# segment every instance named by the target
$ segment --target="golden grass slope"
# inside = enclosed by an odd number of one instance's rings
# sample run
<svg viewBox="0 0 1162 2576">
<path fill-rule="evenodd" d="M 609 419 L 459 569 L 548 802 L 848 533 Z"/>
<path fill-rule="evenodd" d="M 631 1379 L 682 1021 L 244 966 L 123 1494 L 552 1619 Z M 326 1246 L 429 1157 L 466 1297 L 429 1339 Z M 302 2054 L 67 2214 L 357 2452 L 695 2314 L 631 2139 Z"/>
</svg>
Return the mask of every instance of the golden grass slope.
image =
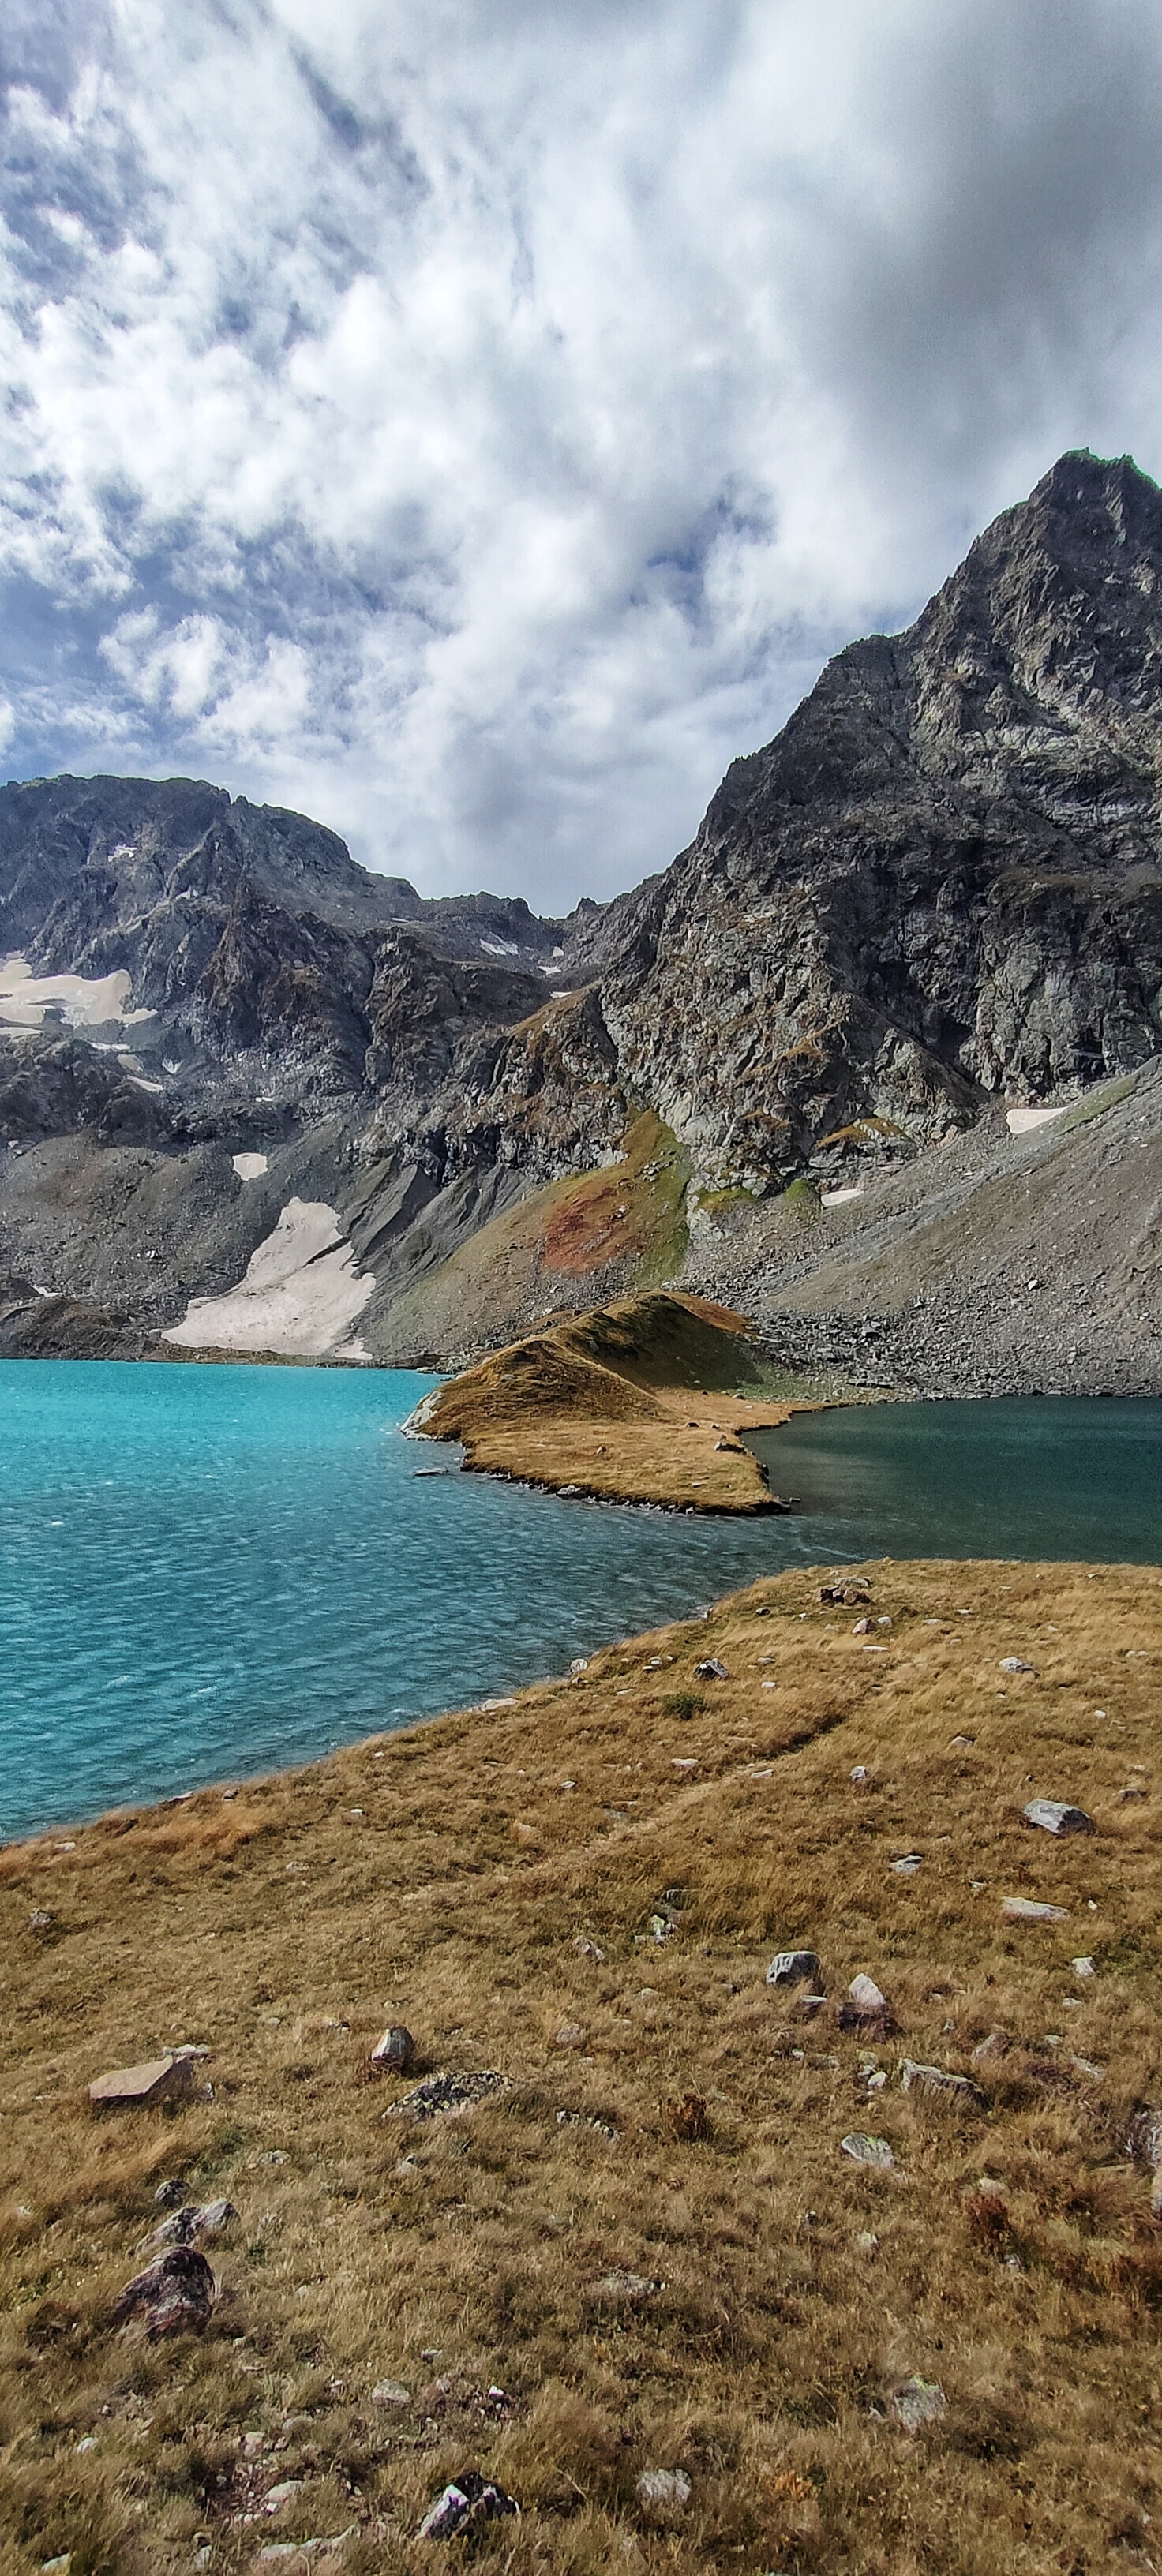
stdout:
<svg viewBox="0 0 1162 2576">
<path fill-rule="evenodd" d="M 1162 2256 L 1147 2172 L 1126 2149 L 1135 2105 L 1160 2102 L 1158 1744 L 1162 1577 L 1141 1569 L 885 1563 L 868 1569 L 877 1631 L 853 1637 L 854 1608 L 819 1607 L 809 1573 L 759 1583 L 709 1616 L 596 1655 L 585 1672 L 282 1777 L 11 1848 L 1 1858 L 3 2175 L 0 2184 L 0 2567 L 26 2572 L 68 2552 L 75 2576 L 172 2576 L 255 2567 L 262 2547 L 346 2531 L 349 2576 L 439 2568 L 446 2556 L 414 2535 L 445 2477 L 473 2464 L 500 2478 L 524 2507 L 480 2552 L 508 2575 L 793 2570 L 800 2576 L 1097 2576 L 1155 2567 L 1162 2498 L 1158 2341 Z M 235 2201 L 240 2222 L 213 2256 L 221 2294 L 208 2334 L 154 2347 L 118 2336 L 109 2305 L 138 2263 L 161 2177 Z M 372 2041 L 388 2020 L 407 2022 L 430 2069 L 501 2071 L 511 2089 L 465 2117 L 422 2124 L 390 2112 L 411 2079 L 365 2082 Z M 91 2121 L 88 2079 L 185 2039 L 209 2044 L 214 2102 Z M 795 1942 L 821 1952 L 830 2002 L 814 2021 L 763 1983 L 772 1951 Z M 977 2076 L 981 2105 L 959 2116 L 900 2087 L 903 2056 Z M 858 1970 L 884 1987 L 900 2028 L 867 2040 L 840 2028 L 834 2005 Z M 1097 1834 L 1060 1844 L 1020 1822 L 1034 1793 L 1080 1802 Z M 651 2468 L 684 2470 L 690 2504 L 671 2529 L 656 2528 L 636 2489 Z M 947 2413 L 913 2436 L 894 2421 L 891 2397 L 913 2375 L 941 2384 Z M 891 2142 L 892 2171 L 857 2168 L 839 2143 L 859 2130 Z M 1006 1924 L 1002 1900 L 1017 1892 L 1066 1909 L 1050 1926 Z M 619 2271 L 658 2285 L 635 2301 L 598 2286 Z M 1011 2042 L 977 2068 L 972 2051 L 998 2026 Z M 696 1678 L 708 1654 L 728 1665 L 726 1682 Z M 372 2398 L 385 2379 L 408 2392 L 398 2407 Z M 275 2515 L 265 2498 L 301 2480 Z"/>
<path fill-rule="evenodd" d="M 500 1473 L 608 1499 L 657 1502 L 676 1508 L 751 1513 L 773 1508 L 764 1469 L 740 1441 L 742 1432 L 778 1426 L 800 1405 L 763 1396 L 765 1373 L 745 1319 L 716 1304 L 676 1291 L 650 1291 L 556 1323 L 490 1354 L 422 1401 L 412 1425 L 426 1437 L 461 1441 L 468 1469 Z"/>
</svg>

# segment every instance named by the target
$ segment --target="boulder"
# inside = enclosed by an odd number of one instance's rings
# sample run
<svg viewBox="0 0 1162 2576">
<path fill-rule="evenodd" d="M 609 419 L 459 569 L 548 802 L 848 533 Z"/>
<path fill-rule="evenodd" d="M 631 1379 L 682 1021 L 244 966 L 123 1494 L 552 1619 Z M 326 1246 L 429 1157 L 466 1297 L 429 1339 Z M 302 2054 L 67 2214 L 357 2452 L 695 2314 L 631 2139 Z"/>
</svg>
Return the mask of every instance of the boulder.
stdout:
<svg viewBox="0 0 1162 2576">
<path fill-rule="evenodd" d="M 238 2215 L 237 2208 L 225 2198 L 202 2205 L 186 2204 L 180 2207 L 157 2228 L 150 2240 L 151 2244 L 196 2244 L 211 2240 L 223 2232 Z"/>
<path fill-rule="evenodd" d="M 766 1970 L 765 1983 L 773 1987 L 790 1987 L 804 1982 L 819 1988 L 823 1984 L 821 1964 L 817 1954 L 807 1949 L 794 1949 L 777 1953 Z"/>
<path fill-rule="evenodd" d="M 190 2246 L 174 2246 L 128 2282 L 111 2310 L 111 2322 L 120 2325 L 137 2322 L 153 2342 L 184 2331 L 202 2332 L 208 2323 L 216 2295 L 216 2281 L 206 2256 Z"/>
<path fill-rule="evenodd" d="M 404 2384 L 394 2380 L 385 2380 L 378 2383 L 371 2391 L 371 2403 L 375 2405 L 403 2409 L 409 2408 L 412 2402 L 410 2392 Z"/>
<path fill-rule="evenodd" d="M 1086 1981 L 1095 1977 L 1096 1973 L 1095 1963 L 1092 1957 L 1085 1955 L 1074 1958 L 1071 1962 L 1075 1977 L 1082 1981 Z"/>
<path fill-rule="evenodd" d="M 88 2089 L 90 2105 L 95 2113 L 153 2105 L 190 2096 L 194 2089 L 194 2062 L 188 2055 L 167 2054 L 156 2059 L 107 2073 L 91 2082 Z"/>
<path fill-rule="evenodd" d="M 853 1625 L 851 1632 L 853 1636 L 866 1636 L 873 1633 L 876 1625 L 875 1620 L 870 1616 L 864 1616 Z"/>
<path fill-rule="evenodd" d="M 940 2383 L 914 2376 L 893 2391 L 889 2400 L 890 2410 L 896 2421 L 909 2433 L 915 2433 L 925 2425 L 942 2419 L 947 2413 L 947 2401 Z"/>
<path fill-rule="evenodd" d="M 1023 1923 L 1053 1923 L 1068 1919 L 1068 1909 L 1043 1902 L 1019 1897 L 1006 1897 L 1003 1902 L 1002 1912 L 1004 1921 Z"/>
<path fill-rule="evenodd" d="M 1034 1673 L 1036 1669 L 1032 1664 L 1017 1656 L 1009 1656 L 1000 1660 L 999 1668 L 1011 1675 L 1026 1673 Z"/>
<path fill-rule="evenodd" d="M 889 2144 L 881 2138 L 863 2133 L 851 2133 L 843 2138 L 840 2143 L 842 2153 L 858 2164 L 885 2170 L 894 2168 L 894 2156 Z"/>
<path fill-rule="evenodd" d="M 481 2472 L 470 2468 L 448 2484 L 434 2502 L 420 2527 L 418 2538 L 426 2540 L 446 2540 L 471 2532 L 488 2520 L 517 2514 L 520 2508 L 499 2484 L 485 2479 Z"/>
<path fill-rule="evenodd" d="M 1012 2045 L 1012 2035 L 1001 2026 L 997 2026 L 972 2049 L 971 2060 L 974 2065 L 986 2066 L 1004 2057 Z"/>
<path fill-rule="evenodd" d="M 411 2034 L 404 2025 L 391 2025 L 383 2033 L 370 2052 L 370 2063 L 377 2074 L 406 2072 L 411 2066 L 415 2051 L 415 2044 Z"/>
<path fill-rule="evenodd" d="M 637 2480 L 636 2491 L 639 2504 L 653 2520 L 670 2521 L 681 2517 L 687 2509 L 691 2494 L 691 2480 L 683 2470 L 654 2469 L 645 2471 Z"/>
<path fill-rule="evenodd" d="M 887 1999 L 873 1979 L 861 1973 L 852 1980 L 847 1996 L 840 2007 L 838 2017 L 840 2029 L 874 2029 L 882 2033 L 895 2026 Z"/>
<path fill-rule="evenodd" d="M 905 2092 L 913 2091 L 959 2103 L 964 2107 L 980 2104 L 981 2097 L 978 2089 L 969 2077 L 905 2059 L 901 2069 L 901 2085 Z"/>
<path fill-rule="evenodd" d="M 724 1680 L 729 1678 L 728 1668 L 719 1657 L 708 1657 L 697 1663 L 694 1669 L 696 1678 L 702 1680 Z"/>
<path fill-rule="evenodd" d="M 383 2118 L 407 2116 L 420 2120 L 463 2114 L 484 2100 L 498 2096 L 509 2089 L 509 2079 L 494 2069 L 479 2072 L 437 2073 L 426 2078 L 410 2092 L 391 2104 Z"/>
<path fill-rule="evenodd" d="M 1093 1820 L 1077 1806 L 1045 1799 L 1034 1799 L 1026 1804 L 1023 1810 L 1024 1821 L 1032 1826 L 1041 1828 L 1058 1837 L 1074 1834 L 1093 1834 L 1096 1830 Z"/>
</svg>

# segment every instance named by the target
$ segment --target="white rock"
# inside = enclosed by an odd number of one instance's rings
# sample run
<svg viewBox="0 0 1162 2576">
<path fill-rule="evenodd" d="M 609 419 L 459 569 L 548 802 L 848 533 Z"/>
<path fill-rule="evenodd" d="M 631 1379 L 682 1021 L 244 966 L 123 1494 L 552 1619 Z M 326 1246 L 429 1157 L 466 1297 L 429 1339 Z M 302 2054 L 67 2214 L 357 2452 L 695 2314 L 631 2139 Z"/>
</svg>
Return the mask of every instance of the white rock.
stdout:
<svg viewBox="0 0 1162 2576">
<path fill-rule="evenodd" d="M 394 2380 L 386 2380 L 378 2383 L 371 2391 L 371 2402 L 376 2405 L 400 2408 L 408 2408 L 412 2402 L 410 2392 L 404 2384 Z"/>
<path fill-rule="evenodd" d="M 637 2482 L 636 2493 L 641 2506 L 658 2520 L 683 2515 L 689 2503 L 692 2483 L 685 2471 L 656 2469 L 642 2473 Z"/>
<path fill-rule="evenodd" d="M 1013 1922 L 1050 1923 L 1068 1919 L 1068 1909 L 1020 1897 L 1006 1897 L 1003 1902 L 1003 1919 Z"/>
<path fill-rule="evenodd" d="M 1091 1956 L 1081 1956 L 1071 1960 L 1071 1965 L 1077 1978 L 1084 1981 L 1093 1978 L 1096 1974 L 1095 1964 Z"/>
<path fill-rule="evenodd" d="M 1012 1675 L 1023 1673 L 1034 1673 L 1036 1669 L 1032 1664 L 1017 1656 L 1011 1656 L 1000 1659 L 999 1668 Z"/>
<path fill-rule="evenodd" d="M 852 1980 L 848 1990 L 850 1999 L 862 2014 L 877 2015 L 887 2011 L 887 1999 L 874 1980 L 862 1972 Z"/>
<path fill-rule="evenodd" d="M 888 2142 L 880 2138 L 862 2133 L 851 2133 L 841 2140 L 841 2152 L 857 2163 L 885 2170 L 894 2167 L 894 2157 Z"/>
</svg>

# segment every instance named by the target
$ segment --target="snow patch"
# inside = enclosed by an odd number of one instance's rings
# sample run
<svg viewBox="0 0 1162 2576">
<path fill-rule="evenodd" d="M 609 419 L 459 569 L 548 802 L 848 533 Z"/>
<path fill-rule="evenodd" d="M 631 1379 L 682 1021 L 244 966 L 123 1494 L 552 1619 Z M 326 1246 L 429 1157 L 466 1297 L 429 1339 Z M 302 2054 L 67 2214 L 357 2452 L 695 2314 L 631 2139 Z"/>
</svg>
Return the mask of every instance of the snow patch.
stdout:
<svg viewBox="0 0 1162 2576">
<path fill-rule="evenodd" d="M 15 953 L 0 963 L 0 1027 L 40 1030 L 50 1009 L 66 1026 L 84 1030 L 117 1021 L 123 1026 L 137 1025 L 156 1016 L 151 1010 L 128 1010 L 132 979 L 126 970 L 117 970 L 102 978 L 85 978 L 74 974 L 34 977 L 24 955 Z"/>
<path fill-rule="evenodd" d="M 257 1248 L 238 1287 L 220 1296 L 193 1299 L 182 1322 L 166 1331 L 164 1338 L 181 1347 L 275 1353 L 292 1357 L 340 1356 L 365 1360 L 371 1356 L 351 1331 L 376 1286 L 374 1274 L 355 1275 L 355 1249 L 343 1238 L 336 1212 L 328 1204 L 292 1198 L 284 1207 L 273 1231 Z"/>
<path fill-rule="evenodd" d="M 1020 1106 L 1008 1109 L 1007 1124 L 1011 1134 L 1019 1135 L 1040 1127 L 1062 1116 L 1070 1104 L 1065 1103 L 1055 1106 Z"/>
<path fill-rule="evenodd" d="M 241 1181 L 250 1182 L 264 1175 L 268 1169 L 268 1158 L 265 1154 L 257 1152 L 239 1152 L 232 1157 L 233 1169 Z"/>
<path fill-rule="evenodd" d="M 859 1198 L 864 1194 L 863 1184 L 821 1191 L 821 1205 L 826 1208 L 840 1205 Z"/>
</svg>

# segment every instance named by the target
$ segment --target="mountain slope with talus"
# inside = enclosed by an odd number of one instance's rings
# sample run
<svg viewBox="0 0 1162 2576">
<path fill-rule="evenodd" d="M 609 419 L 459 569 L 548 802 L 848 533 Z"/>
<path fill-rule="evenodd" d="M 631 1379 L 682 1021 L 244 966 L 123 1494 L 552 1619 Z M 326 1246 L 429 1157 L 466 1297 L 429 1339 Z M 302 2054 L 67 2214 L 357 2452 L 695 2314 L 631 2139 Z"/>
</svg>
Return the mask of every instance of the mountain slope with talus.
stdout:
<svg viewBox="0 0 1162 2576">
<path fill-rule="evenodd" d="M 1069 454 L 988 529 L 910 629 L 844 650 L 773 742 L 731 766 L 688 850 L 635 892 L 555 922 L 488 895 L 425 902 L 408 883 L 369 875 L 323 827 L 188 781 L 51 780 L 0 789 L 0 1275 L 167 1330 L 198 1300 L 240 1293 L 292 1204 L 327 1211 L 368 1281 L 357 1351 L 383 1359 L 462 1356 L 539 1319 L 669 1278 L 745 1305 L 777 1337 L 807 1312 L 831 1315 L 839 1341 L 907 1301 L 910 1263 L 949 1326 L 948 1382 L 963 1383 L 974 1296 L 995 1298 L 997 1244 L 1076 1306 L 1102 1285 L 1123 1383 L 1152 1383 L 1159 1088 L 1149 1076 L 1162 1047 L 1162 494 L 1130 461 Z M 997 1383 L 1039 1383 L 1037 1319 L 996 1341 Z M 1119 1083 L 1133 1083 L 1135 1107 L 1082 1136 L 1069 1115 Z M 1005 1113 L 1060 1110 L 1053 1136 L 1022 1145 Z M 938 1254 L 927 1227 L 956 1167 L 959 1210 Z M 328 1353 L 305 1279 L 301 1356 Z M 259 1348 L 274 1308 L 247 1309 L 248 1347 Z M 1061 1220 L 1077 1174 L 1086 1225 Z M 1043 1160 L 1059 1180 L 1040 1196 L 1028 1179 Z"/>
</svg>

